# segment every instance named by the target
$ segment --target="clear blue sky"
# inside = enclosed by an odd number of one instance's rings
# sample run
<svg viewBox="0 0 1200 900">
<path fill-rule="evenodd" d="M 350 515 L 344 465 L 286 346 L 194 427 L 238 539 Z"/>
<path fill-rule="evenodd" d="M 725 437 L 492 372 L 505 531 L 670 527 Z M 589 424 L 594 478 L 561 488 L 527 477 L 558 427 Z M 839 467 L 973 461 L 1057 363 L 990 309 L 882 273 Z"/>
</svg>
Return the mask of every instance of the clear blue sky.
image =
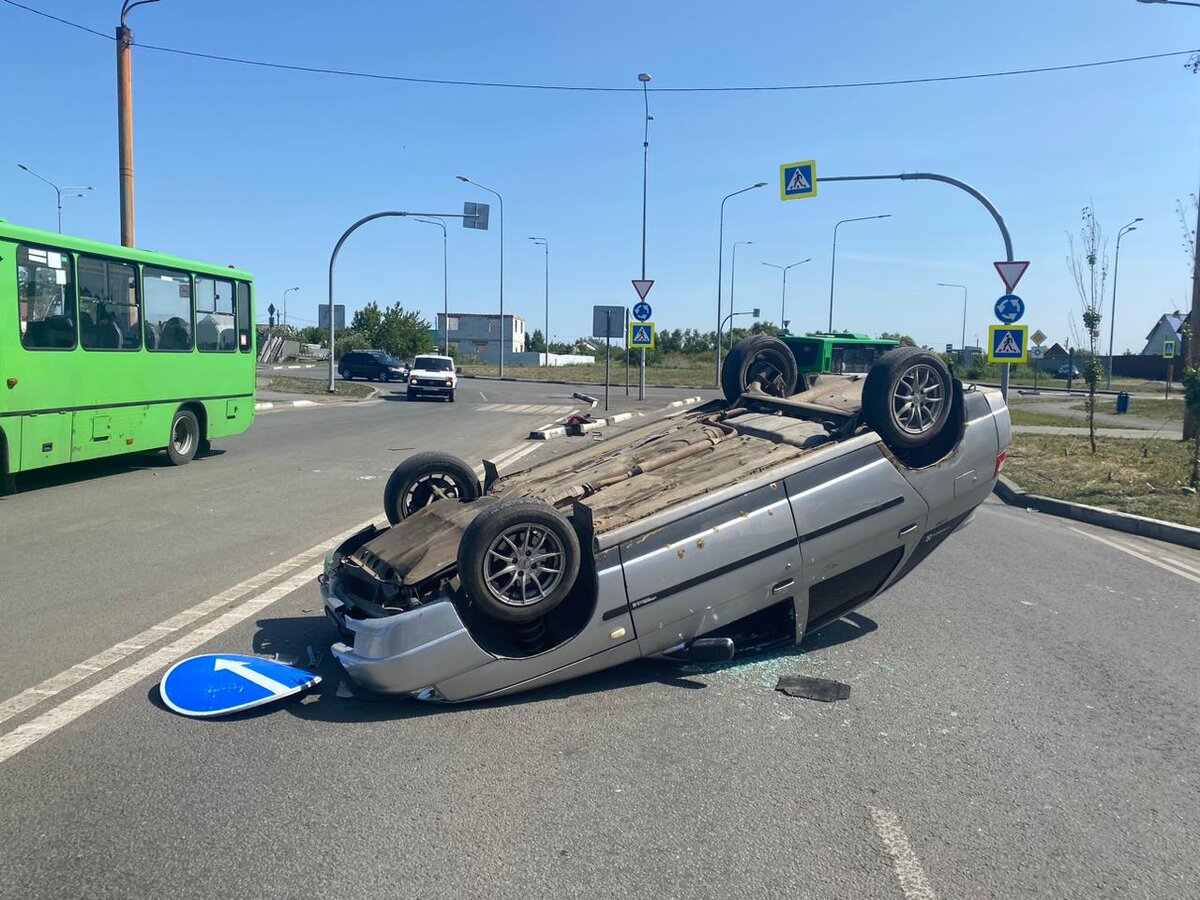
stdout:
<svg viewBox="0 0 1200 900">
<path fill-rule="evenodd" d="M 712 329 L 715 323 L 718 207 L 723 195 L 760 180 L 770 185 L 727 203 L 725 242 L 754 241 L 738 250 L 737 307 L 760 305 L 772 321 L 779 317 L 779 273 L 759 264 L 814 259 L 789 273 L 788 310 L 795 331 L 825 326 L 832 227 L 837 219 L 887 212 L 893 219 L 842 226 L 839 240 L 836 326 L 865 331 L 901 330 L 934 347 L 960 338 L 961 294 L 933 284 L 959 281 L 969 286 L 968 342 L 985 333 L 1002 286 L 990 263 L 1003 254 L 997 229 L 979 205 L 951 188 L 927 183 L 827 184 L 815 200 L 779 202 L 778 164 L 815 157 L 823 175 L 935 170 L 975 183 L 996 202 L 1012 230 L 1017 257 L 1033 261 L 1019 292 L 1030 308 L 1025 321 L 1065 340 L 1068 311 L 1080 308 L 1064 258 L 1082 206 L 1092 201 L 1109 235 L 1138 215 L 1147 220 L 1122 242 L 1116 347 L 1137 351 L 1160 312 L 1188 306 L 1190 268 L 1182 250 L 1175 203 L 1196 190 L 1200 169 L 1199 79 L 1177 58 L 1087 70 L 950 84 L 771 93 L 651 94 L 648 272 L 658 326 Z M 506 202 L 506 309 L 542 325 L 542 254 L 526 236 L 546 236 L 551 244 L 551 334 L 565 339 L 586 333 L 594 303 L 631 303 L 640 260 L 642 98 L 640 94 L 568 93 L 406 84 L 266 70 L 137 49 L 134 58 L 138 245 L 247 269 L 257 274 L 259 313 L 295 284 L 288 308 L 295 320 L 315 321 L 332 245 L 345 226 L 366 213 L 388 208 L 452 212 L 488 196 L 453 179 L 460 173 L 502 191 Z M 164 0 L 135 10 L 130 19 L 138 42 L 279 62 L 438 78 L 637 87 L 636 73 L 651 72 L 653 87 L 800 84 L 946 75 L 1088 61 L 1200 47 L 1200 10 L 1113 0 L 804 3 L 480 3 L 407 4 Z M 93 196 L 66 206 L 65 231 L 116 243 L 118 219 L 113 43 L 0 4 L 1 71 L 11 107 L 0 128 L 0 217 L 53 230 L 54 192 L 16 168 L 20 162 L 61 183 L 95 185 Z M 339 262 L 339 302 L 401 301 L 431 317 L 441 306 L 441 234 L 436 228 L 392 219 L 371 224 L 351 239 Z M 494 311 L 497 297 L 497 235 L 450 227 L 450 306 L 460 311 Z M 22 0 L 111 35 L 120 2 Z"/>
</svg>

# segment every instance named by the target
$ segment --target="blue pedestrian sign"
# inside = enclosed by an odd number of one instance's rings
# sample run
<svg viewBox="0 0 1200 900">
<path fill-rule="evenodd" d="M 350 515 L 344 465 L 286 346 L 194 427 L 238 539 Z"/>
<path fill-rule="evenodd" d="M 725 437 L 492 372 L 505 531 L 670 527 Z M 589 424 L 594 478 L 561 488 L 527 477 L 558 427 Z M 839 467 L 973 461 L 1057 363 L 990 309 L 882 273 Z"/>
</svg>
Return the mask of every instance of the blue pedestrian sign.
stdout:
<svg viewBox="0 0 1200 900">
<path fill-rule="evenodd" d="M 995 314 L 998 320 L 1006 324 L 1013 324 L 1017 322 L 1023 317 L 1025 310 L 1025 305 L 1022 299 L 1014 294 L 1007 294 L 1000 297 L 996 302 L 994 309 Z"/>
<path fill-rule="evenodd" d="M 816 160 L 810 160 L 780 165 L 780 191 L 782 200 L 798 199 L 816 197 L 817 191 Z"/>
<path fill-rule="evenodd" d="M 631 322 L 629 326 L 628 343 L 629 347 L 636 349 L 655 349 L 655 327 L 653 322 Z"/>
<path fill-rule="evenodd" d="M 252 708 L 299 693 L 321 682 L 320 676 L 298 668 L 258 657 L 232 654 L 208 654 L 179 661 L 167 671 L 160 684 L 160 694 L 165 704 L 174 711 L 185 716 L 206 717 L 224 715 Z"/>
<path fill-rule="evenodd" d="M 1022 325 L 1007 326 L 1003 325 L 990 325 L 989 330 L 988 360 L 994 363 L 1024 363 L 1027 359 L 1028 337 L 1028 326 Z"/>
<path fill-rule="evenodd" d="M 635 319 L 641 322 L 649 320 L 652 315 L 652 309 L 650 305 L 644 301 L 640 301 L 633 306 L 632 310 L 632 314 Z"/>
</svg>

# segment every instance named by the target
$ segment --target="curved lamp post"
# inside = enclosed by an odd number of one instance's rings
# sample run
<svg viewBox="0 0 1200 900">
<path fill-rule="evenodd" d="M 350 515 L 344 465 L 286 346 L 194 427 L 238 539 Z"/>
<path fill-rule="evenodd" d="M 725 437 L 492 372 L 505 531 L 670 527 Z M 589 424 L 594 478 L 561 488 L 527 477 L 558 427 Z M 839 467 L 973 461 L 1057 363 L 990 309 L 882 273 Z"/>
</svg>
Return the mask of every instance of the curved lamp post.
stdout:
<svg viewBox="0 0 1200 900">
<path fill-rule="evenodd" d="M 441 227 L 443 235 L 443 354 L 448 356 L 448 298 L 447 275 L 447 229 L 444 221 L 439 217 L 431 218 L 416 218 L 414 221 Z"/>
<path fill-rule="evenodd" d="M 736 253 L 738 246 L 745 245 L 750 245 L 754 243 L 753 241 L 735 241 L 732 247 L 731 274 L 730 295 L 730 315 L 734 315 L 734 308 L 736 265 Z M 729 336 L 730 344 L 730 350 L 732 350 L 733 342 L 732 328 L 730 328 Z"/>
<path fill-rule="evenodd" d="M 300 288 L 298 286 L 287 289 L 285 289 L 283 297 L 283 325 L 285 329 L 287 326 L 287 300 L 289 292 L 298 292 Z"/>
<path fill-rule="evenodd" d="M 1117 281 L 1121 240 L 1124 235 L 1136 229 L 1136 223 L 1143 221 L 1143 217 L 1138 217 L 1120 229 L 1117 236 L 1114 262 L 1113 281 L 1113 290 L 1110 320 L 1110 338 L 1108 352 L 1108 363 L 1106 379 L 1106 390 L 1111 390 L 1113 370 L 1113 351 L 1115 320 L 1115 310 L 1117 294 Z"/>
<path fill-rule="evenodd" d="M 29 167 L 23 164 L 18 164 L 18 168 L 22 170 L 45 183 L 55 190 L 57 198 L 57 232 L 62 234 L 62 212 L 64 199 L 84 198 L 88 196 L 82 191 L 93 191 L 93 186 L 60 186 L 30 169 Z M 80 193 L 70 193 L 64 195 L 63 191 L 76 191 Z"/>
<path fill-rule="evenodd" d="M 717 314 L 717 329 L 715 338 L 715 385 L 720 387 L 721 353 L 721 338 L 723 322 L 722 317 L 722 276 L 723 254 L 723 221 L 725 202 L 730 198 L 749 191 L 766 186 L 766 182 L 760 182 L 728 194 L 722 200 L 720 206 L 719 232 L 718 281 Z"/>
<path fill-rule="evenodd" d="M 459 175 L 455 177 L 461 181 L 475 186 L 497 197 L 499 204 L 499 230 L 500 250 L 499 289 L 500 322 L 499 324 L 500 342 L 499 373 L 500 377 L 504 377 L 504 352 L 505 334 L 504 311 L 504 229 L 503 198 L 499 192 L 473 181 L 465 176 Z"/>
<path fill-rule="evenodd" d="M 769 267 L 781 270 L 783 274 L 782 285 L 780 328 L 786 331 L 787 327 L 785 318 L 786 312 L 786 287 L 787 271 L 791 268 L 798 266 L 811 261 L 810 258 L 785 266 L 764 262 L 762 264 Z"/>
<path fill-rule="evenodd" d="M 961 288 L 963 292 L 963 308 L 962 331 L 960 346 L 961 363 L 965 365 L 965 333 L 967 314 L 967 303 L 968 291 L 967 286 L 955 283 L 937 283 L 937 286 Z"/>
<path fill-rule="evenodd" d="M 833 241 L 831 263 L 829 318 L 828 332 L 833 333 L 834 282 L 836 263 L 837 233 L 841 224 L 868 220 L 888 218 L 892 214 L 882 214 L 878 215 L 851 218 L 838 221 L 835 225 L 833 233 Z"/>
<path fill-rule="evenodd" d="M 529 240 L 544 248 L 545 264 L 545 308 L 543 349 L 545 366 L 549 367 L 549 351 L 548 347 L 549 341 L 549 249 L 548 239 L 542 237 L 528 237 Z"/>
</svg>

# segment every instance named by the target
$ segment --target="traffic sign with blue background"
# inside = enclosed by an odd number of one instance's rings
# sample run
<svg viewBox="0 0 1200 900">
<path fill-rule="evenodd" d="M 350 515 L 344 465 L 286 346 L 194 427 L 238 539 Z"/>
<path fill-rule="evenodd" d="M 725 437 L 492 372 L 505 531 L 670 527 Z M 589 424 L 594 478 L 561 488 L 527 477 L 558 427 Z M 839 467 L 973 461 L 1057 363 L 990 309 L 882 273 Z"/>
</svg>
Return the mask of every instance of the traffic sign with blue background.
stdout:
<svg viewBox="0 0 1200 900">
<path fill-rule="evenodd" d="M 635 319 L 643 322 L 649 320 L 652 315 L 652 307 L 647 303 L 642 301 L 635 304 L 632 308 L 632 314 Z"/>
<path fill-rule="evenodd" d="M 817 191 L 816 160 L 811 160 L 780 165 L 780 185 L 781 199 L 786 200 L 816 197 Z"/>
<path fill-rule="evenodd" d="M 1014 294 L 1007 294 L 1000 297 L 995 303 L 994 311 L 998 320 L 1007 324 L 1013 324 L 1017 322 L 1023 317 L 1025 310 L 1025 305 L 1022 299 Z"/>
<path fill-rule="evenodd" d="M 160 684 L 160 694 L 165 704 L 174 711 L 183 715 L 201 717 L 224 715 L 252 708 L 296 694 L 321 682 L 320 676 L 298 668 L 258 657 L 233 654 L 208 654 L 179 661 L 167 671 Z"/>
<path fill-rule="evenodd" d="M 653 322 L 638 322 L 629 324 L 628 346 L 635 349 L 655 349 L 655 327 Z"/>
<path fill-rule="evenodd" d="M 990 362 L 1009 363 L 1025 363 L 1027 358 L 1028 336 L 1028 326 L 1016 325 L 990 325 L 989 330 L 988 358 Z"/>
</svg>

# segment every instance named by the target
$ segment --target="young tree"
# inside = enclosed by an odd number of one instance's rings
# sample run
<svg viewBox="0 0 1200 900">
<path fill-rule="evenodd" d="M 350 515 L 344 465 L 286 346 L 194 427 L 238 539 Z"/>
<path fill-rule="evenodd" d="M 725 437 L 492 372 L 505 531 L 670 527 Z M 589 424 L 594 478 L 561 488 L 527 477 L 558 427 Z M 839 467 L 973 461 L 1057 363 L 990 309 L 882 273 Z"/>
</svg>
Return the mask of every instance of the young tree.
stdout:
<svg viewBox="0 0 1200 900">
<path fill-rule="evenodd" d="M 376 302 L 373 301 L 354 313 L 350 326 L 350 330 L 362 335 L 370 342 L 375 342 L 382 322 L 383 314 Z"/>
<path fill-rule="evenodd" d="M 404 309 L 400 303 L 396 302 L 382 313 L 375 335 L 376 347 L 404 359 L 410 359 L 418 354 L 430 351 L 434 346 L 430 323 L 421 316 L 418 312 Z M 375 306 L 371 303 L 368 308 Z"/>
<path fill-rule="evenodd" d="M 1097 452 L 1095 430 L 1096 391 L 1102 368 L 1097 358 L 1097 342 L 1100 336 L 1101 308 L 1107 277 L 1107 243 L 1095 215 L 1094 209 L 1090 204 L 1083 207 L 1078 247 L 1074 236 L 1068 233 L 1069 245 L 1068 266 L 1075 282 L 1081 303 L 1081 317 L 1084 335 L 1088 345 L 1088 354 L 1083 371 L 1083 377 L 1088 387 L 1088 397 L 1085 404 L 1088 418 L 1090 444 L 1093 455 Z"/>
<path fill-rule="evenodd" d="M 536 328 L 529 336 L 526 342 L 526 350 L 529 352 L 546 352 L 546 341 L 542 331 Z"/>
<path fill-rule="evenodd" d="M 916 342 L 911 336 L 899 333 L 882 332 L 879 336 L 879 340 L 891 340 L 898 341 L 901 346 L 911 347 L 916 346 Z"/>
</svg>

